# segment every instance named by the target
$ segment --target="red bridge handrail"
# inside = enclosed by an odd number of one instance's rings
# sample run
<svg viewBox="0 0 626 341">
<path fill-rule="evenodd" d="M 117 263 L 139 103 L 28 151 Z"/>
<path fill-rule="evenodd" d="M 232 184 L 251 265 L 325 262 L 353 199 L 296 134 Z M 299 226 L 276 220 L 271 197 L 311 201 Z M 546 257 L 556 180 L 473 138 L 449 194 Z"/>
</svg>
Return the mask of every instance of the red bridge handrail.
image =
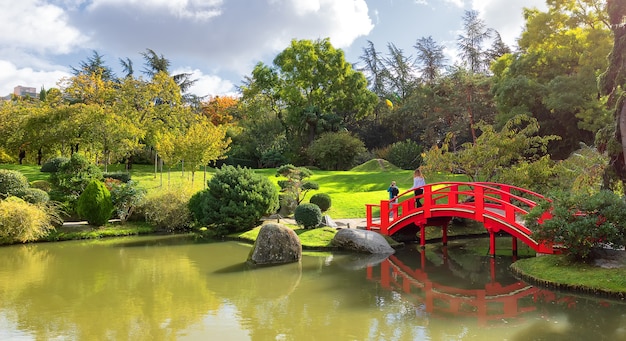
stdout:
<svg viewBox="0 0 626 341">
<path fill-rule="evenodd" d="M 549 200 L 542 195 L 526 189 L 510 185 L 485 182 L 440 182 L 423 185 L 423 194 L 416 197 L 413 193 L 414 189 L 407 190 L 396 197 L 397 200 L 381 200 L 379 204 L 366 204 L 367 230 L 377 230 L 382 234 L 391 236 L 409 226 L 417 226 L 422 227 L 437 223 L 437 219 L 457 217 L 471 219 L 482 223 L 488 231 L 493 233 L 502 230 L 521 240 L 538 252 L 547 253 L 554 253 L 552 246 L 533 239 L 532 232 L 524 224 L 523 217 L 542 200 Z M 415 207 L 416 200 L 420 200 L 422 205 L 418 208 Z M 380 217 L 374 217 L 377 209 Z M 541 219 L 548 219 L 547 215 Z"/>
</svg>

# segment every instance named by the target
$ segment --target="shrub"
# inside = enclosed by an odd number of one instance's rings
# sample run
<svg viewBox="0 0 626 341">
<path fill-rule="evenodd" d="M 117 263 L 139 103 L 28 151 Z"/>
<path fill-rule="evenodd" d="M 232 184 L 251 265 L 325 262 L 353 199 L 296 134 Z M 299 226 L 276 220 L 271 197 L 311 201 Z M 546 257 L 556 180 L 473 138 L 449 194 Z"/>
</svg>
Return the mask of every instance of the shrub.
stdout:
<svg viewBox="0 0 626 341">
<path fill-rule="evenodd" d="M 140 205 L 145 197 L 146 191 L 143 189 L 137 187 L 137 183 L 131 180 L 127 182 L 123 182 L 119 180 L 109 178 L 105 178 L 105 185 L 109 191 L 110 191 L 115 214 L 121 221 L 123 224 L 131 216 L 136 207 Z"/>
<path fill-rule="evenodd" d="M 396 166 L 406 170 L 409 169 L 418 169 L 422 164 L 422 155 L 423 148 L 413 141 L 408 139 L 407 140 L 395 143 L 390 146 L 387 152 L 386 159 L 391 163 Z"/>
<path fill-rule="evenodd" d="M 47 192 L 43 190 L 36 188 L 26 188 L 20 195 L 21 198 L 27 202 L 33 204 L 38 204 L 45 203 L 49 201 L 49 196 Z"/>
<path fill-rule="evenodd" d="M 69 161 L 70 159 L 66 157 L 55 157 L 51 159 L 50 159 L 44 163 L 40 169 L 41 172 L 50 173 L 54 173 L 58 171 L 61 166 Z"/>
<path fill-rule="evenodd" d="M 54 229 L 51 218 L 46 212 L 44 208 L 28 203 L 21 199 L 14 197 L 10 197 L 5 200 L 0 200 L 0 243 L 9 243 L 34 241 L 46 235 L 50 230 Z"/>
<path fill-rule="evenodd" d="M 546 201 L 532 209 L 526 217 L 526 226 L 533 230 L 533 235 L 537 240 L 551 242 L 562 243 L 570 257 L 576 260 L 585 260 L 593 257 L 592 251 L 597 248 L 607 246 L 618 249 L 626 245 L 626 236 L 624 224 L 626 220 L 626 203 L 623 198 L 609 191 L 604 190 L 593 195 L 583 194 L 559 193 L 554 196 L 553 202 Z M 539 224 L 539 219 L 546 211 L 550 211 L 552 217 Z"/>
<path fill-rule="evenodd" d="M 284 192 L 279 194 L 279 214 L 283 217 L 287 217 L 293 215 L 294 211 L 297 206 L 297 200 L 294 193 L 289 192 Z"/>
<path fill-rule="evenodd" d="M 180 232 L 189 230 L 192 222 L 191 212 L 189 210 L 190 192 L 178 189 L 168 189 L 148 198 L 138 207 L 139 211 L 143 212 L 146 221 L 154 225 L 159 229 L 170 232 L 178 231 Z"/>
<path fill-rule="evenodd" d="M 317 205 L 320 209 L 323 212 L 327 211 L 331 206 L 331 199 L 329 195 L 325 193 L 316 193 L 309 199 L 310 203 Z"/>
<path fill-rule="evenodd" d="M 0 169 L 0 198 L 5 198 L 9 196 L 20 196 L 29 186 L 28 180 L 21 172 L 13 170 Z"/>
<path fill-rule="evenodd" d="M 318 227 L 322 222 L 322 214 L 320 209 L 317 205 L 310 203 L 305 203 L 298 206 L 295 210 L 294 217 L 297 224 L 304 226 L 305 229 Z"/>
<path fill-rule="evenodd" d="M 307 151 L 308 156 L 321 168 L 327 170 L 346 170 L 352 167 L 357 156 L 366 150 L 363 142 L 348 132 L 328 132 L 323 134 L 310 145 Z"/>
<path fill-rule="evenodd" d="M 15 159 L 8 154 L 6 152 L 3 148 L 0 147 L 0 164 L 7 164 L 14 163 L 15 161 Z"/>
<path fill-rule="evenodd" d="M 87 220 L 90 225 L 100 226 L 106 224 L 111 217 L 113 210 L 113 206 L 110 193 L 109 191 L 102 182 L 96 180 L 92 180 L 85 189 L 78 199 L 76 207 L 76 210 L 80 217 Z"/>
<path fill-rule="evenodd" d="M 31 181 L 30 186 L 31 188 L 35 188 L 40 189 L 46 192 L 51 192 L 49 191 L 53 188 L 52 187 L 51 183 L 45 180 L 36 180 L 32 182 Z"/>
<path fill-rule="evenodd" d="M 73 201 L 81 194 L 89 183 L 94 180 L 100 181 L 103 179 L 101 170 L 94 164 L 90 162 L 83 156 L 75 153 L 68 161 L 60 166 L 57 172 L 51 174 L 50 179 L 59 198 L 54 198 L 61 201 Z"/>
<path fill-rule="evenodd" d="M 251 169 L 224 165 L 220 168 L 208 182 L 208 188 L 196 194 L 190 201 L 190 210 L 198 223 L 216 230 L 221 234 L 250 230 L 260 224 L 260 220 L 264 215 L 275 213 L 278 208 L 278 189 L 265 177 L 254 173 Z"/>
<path fill-rule="evenodd" d="M 128 183 L 131 179 L 131 174 L 126 172 L 111 172 L 107 173 L 104 173 L 103 176 L 105 178 L 115 179 L 125 183 Z"/>
<path fill-rule="evenodd" d="M 292 213 L 296 206 L 300 204 L 304 199 L 308 191 L 319 189 L 319 184 L 304 179 L 306 179 L 312 176 L 311 170 L 305 167 L 297 167 L 291 164 L 287 164 L 278 168 L 276 176 L 282 176 L 287 178 L 287 180 L 280 180 L 277 182 L 283 195 L 280 198 L 280 205 L 281 211 L 287 211 Z"/>
</svg>

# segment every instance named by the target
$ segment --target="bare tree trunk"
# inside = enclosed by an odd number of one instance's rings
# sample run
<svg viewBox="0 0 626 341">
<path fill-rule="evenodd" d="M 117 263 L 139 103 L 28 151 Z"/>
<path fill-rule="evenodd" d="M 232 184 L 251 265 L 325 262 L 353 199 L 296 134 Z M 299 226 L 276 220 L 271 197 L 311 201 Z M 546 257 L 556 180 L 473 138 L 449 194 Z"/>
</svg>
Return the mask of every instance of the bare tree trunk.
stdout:
<svg viewBox="0 0 626 341">
<path fill-rule="evenodd" d="M 159 152 L 155 151 L 155 157 L 154 166 L 155 164 L 154 173 L 154 177 L 156 180 L 158 169 L 158 153 Z"/>
</svg>

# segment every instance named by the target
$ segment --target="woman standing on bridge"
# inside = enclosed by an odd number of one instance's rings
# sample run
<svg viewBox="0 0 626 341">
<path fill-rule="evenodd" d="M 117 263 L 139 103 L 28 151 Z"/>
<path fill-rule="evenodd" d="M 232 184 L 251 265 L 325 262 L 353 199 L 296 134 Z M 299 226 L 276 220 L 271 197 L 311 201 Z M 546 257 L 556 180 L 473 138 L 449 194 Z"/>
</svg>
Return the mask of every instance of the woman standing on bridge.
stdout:
<svg viewBox="0 0 626 341">
<path fill-rule="evenodd" d="M 417 208 L 421 207 L 422 205 L 419 198 L 423 193 L 423 188 L 421 187 L 425 186 L 425 179 L 420 169 L 418 168 L 414 170 L 413 178 L 413 182 L 414 194 L 416 198 L 415 200 L 415 204 Z"/>
</svg>

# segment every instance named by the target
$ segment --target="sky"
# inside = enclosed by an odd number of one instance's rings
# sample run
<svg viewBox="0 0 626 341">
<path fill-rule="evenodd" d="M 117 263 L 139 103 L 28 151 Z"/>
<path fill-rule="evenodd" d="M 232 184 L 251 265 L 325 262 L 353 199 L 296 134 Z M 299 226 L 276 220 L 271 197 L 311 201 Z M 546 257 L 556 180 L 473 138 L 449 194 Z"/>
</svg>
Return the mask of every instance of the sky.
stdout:
<svg viewBox="0 0 626 341">
<path fill-rule="evenodd" d="M 329 37 L 333 47 L 343 49 L 347 62 L 356 63 L 370 40 L 379 52 L 386 52 L 388 43 L 392 43 L 409 55 L 415 55 L 414 45 L 419 38 L 431 36 L 439 44 L 444 46 L 449 62 L 455 60 L 457 38 L 462 32 L 464 11 L 476 10 L 489 28 L 497 30 L 507 45 L 514 48 L 524 25 L 523 8 L 546 9 L 545 0 L 45 0 L 0 0 L 0 96 L 11 94 L 16 85 L 49 89 L 56 86 L 60 79 L 71 76 L 72 67 L 77 67 L 97 51 L 114 72 L 122 74 L 120 59 L 131 58 L 137 77 L 145 65 L 141 53 L 150 49 L 170 60 L 170 73 L 192 73 L 192 79 L 198 80 L 189 92 L 202 96 L 235 95 L 238 87 L 259 61 L 270 65 L 275 56 L 286 48 L 293 39 L 316 39 Z"/>
</svg>

